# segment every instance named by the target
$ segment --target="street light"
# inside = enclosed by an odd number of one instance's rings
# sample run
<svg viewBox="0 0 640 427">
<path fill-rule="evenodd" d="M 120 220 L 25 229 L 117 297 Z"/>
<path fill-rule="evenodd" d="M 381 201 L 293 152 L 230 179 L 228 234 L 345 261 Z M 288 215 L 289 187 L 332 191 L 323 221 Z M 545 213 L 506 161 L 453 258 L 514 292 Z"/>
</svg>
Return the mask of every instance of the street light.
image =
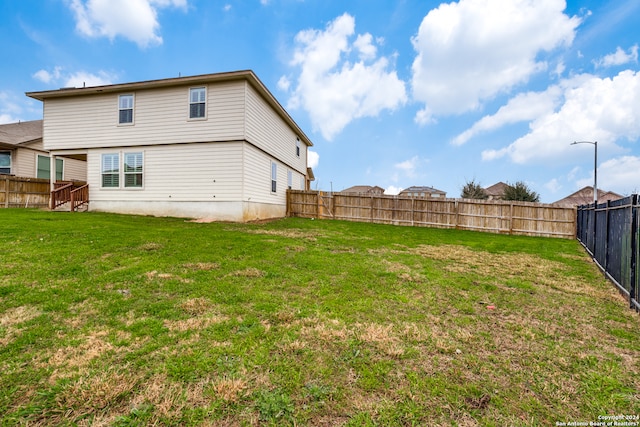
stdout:
<svg viewBox="0 0 640 427">
<path fill-rule="evenodd" d="M 595 150 L 594 161 L 594 183 L 593 187 L 594 199 L 594 203 L 597 207 L 598 194 L 597 196 L 597 141 L 575 141 L 570 145 L 583 144 L 590 144 L 594 145 Z"/>
</svg>

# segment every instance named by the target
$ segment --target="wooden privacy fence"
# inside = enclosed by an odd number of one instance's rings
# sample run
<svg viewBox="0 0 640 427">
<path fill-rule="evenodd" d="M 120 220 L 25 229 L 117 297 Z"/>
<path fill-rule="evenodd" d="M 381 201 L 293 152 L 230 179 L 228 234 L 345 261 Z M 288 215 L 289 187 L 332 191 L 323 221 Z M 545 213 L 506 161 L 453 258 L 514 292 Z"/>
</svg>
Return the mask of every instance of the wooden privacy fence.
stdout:
<svg viewBox="0 0 640 427">
<path fill-rule="evenodd" d="M 18 177 L 7 175 L 0 175 L 0 207 L 4 208 L 17 207 L 48 207 L 50 198 L 50 187 L 49 180 L 45 179 L 29 178 Z"/>
<path fill-rule="evenodd" d="M 387 224 L 462 229 L 507 234 L 567 238 L 571 239 L 576 237 L 576 209 L 538 203 L 503 201 L 487 201 L 464 199 L 415 198 L 381 195 L 374 196 L 348 193 L 333 193 L 313 191 L 289 190 L 287 194 L 287 215 L 291 216 L 321 219 L 336 219 Z"/>
</svg>

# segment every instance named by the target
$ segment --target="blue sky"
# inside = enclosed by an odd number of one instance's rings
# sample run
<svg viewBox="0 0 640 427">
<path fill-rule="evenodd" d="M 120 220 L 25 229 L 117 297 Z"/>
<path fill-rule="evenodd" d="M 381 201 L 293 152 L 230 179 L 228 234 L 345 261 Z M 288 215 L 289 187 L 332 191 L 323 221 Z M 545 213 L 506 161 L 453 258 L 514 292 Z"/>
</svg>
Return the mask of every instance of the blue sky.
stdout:
<svg viewBox="0 0 640 427">
<path fill-rule="evenodd" d="M 638 62 L 640 3 L 636 0 L 462 0 L 447 3 L 425 0 L 370 1 L 278 0 L 1 0 L 0 5 L 0 44 L 4 56 L 0 70 L 0 123 L 42 118 L 42 104 L 23 95 L 29 91 L 129 82 L 248 69 L 253 70 L 313 141 L 310 158 L 317 179 L 312 188 L 338 191 L 353 185 L 379 185 L 392 194 L 412 185 L 427 185 L 446 191 L 449 197 L 459 197 L 463 185 L 472 179 L 486 187 L 497 182 L 523 181 L 550 203 L 593 183 L 593 144 L 569 145 L 574 141 L 598 141 L 598 187 L 626 195 L 640 190 L 640 70 Z"/>
</svg>

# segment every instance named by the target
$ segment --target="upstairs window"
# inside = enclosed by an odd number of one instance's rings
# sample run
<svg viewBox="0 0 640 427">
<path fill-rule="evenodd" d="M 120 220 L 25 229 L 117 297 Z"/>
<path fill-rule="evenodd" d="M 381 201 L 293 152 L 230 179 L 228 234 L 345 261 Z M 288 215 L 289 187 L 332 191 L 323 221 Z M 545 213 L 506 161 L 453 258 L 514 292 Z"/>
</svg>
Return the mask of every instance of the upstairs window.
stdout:
<svg viewBox="0 0 640 427">
<path fill-rule="evenodd" d="M 300 140 L 298 137 L 296 140 L 296 156 L 299 157 L 300 157 Z"/>
<path fill-rule="evenodd" d="M 141 188 L 143 185 L 143 152 L 137 152 L 135 153 L 124 153 L 124 186 L 127 187 Z"/>
<path fill-rule="evenodd" d="M 131 93 L 127 95 L 119 95 L 119 124 L 133 124 L 133 119 L 134 97 Z"/>
<path fill-rule="evenodd" d="M 191 88 L 190 91 L 189 114 L 189 119 L 206 118 L 206 87 L 199 87 L 197 88 Z"/>
<path fill-rule="evenodd" d="M 11 174 L 11 152 L 9 151 L 0 151 L 0 174 Z"/>
<path fill-rule="evenodd" d="M 102 154 L 102 169 L 101 171 L 102 175 L 102 188 L 119 188 L 119 154 L 115 153 L 116 154 Z"/>
</svg>

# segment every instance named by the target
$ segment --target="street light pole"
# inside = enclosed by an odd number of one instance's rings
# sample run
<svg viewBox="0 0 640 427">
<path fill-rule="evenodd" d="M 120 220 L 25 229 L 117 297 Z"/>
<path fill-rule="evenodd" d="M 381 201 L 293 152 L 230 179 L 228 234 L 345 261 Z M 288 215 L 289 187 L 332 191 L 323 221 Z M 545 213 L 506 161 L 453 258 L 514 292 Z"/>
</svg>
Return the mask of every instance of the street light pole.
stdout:
<svg viewBox="0 0 640 427">
<path fill-rule="evenodd" d="M 594 145 L 594 151 L 595 149 L 594 158 L 594 183 L 593 187 L 594 205 L 598 206 L 597 205 L 598 198 L 597 189 L 597 141 L 575 141 L 570 145 L 583 144 L 590 144 Z"/>
</svg>

